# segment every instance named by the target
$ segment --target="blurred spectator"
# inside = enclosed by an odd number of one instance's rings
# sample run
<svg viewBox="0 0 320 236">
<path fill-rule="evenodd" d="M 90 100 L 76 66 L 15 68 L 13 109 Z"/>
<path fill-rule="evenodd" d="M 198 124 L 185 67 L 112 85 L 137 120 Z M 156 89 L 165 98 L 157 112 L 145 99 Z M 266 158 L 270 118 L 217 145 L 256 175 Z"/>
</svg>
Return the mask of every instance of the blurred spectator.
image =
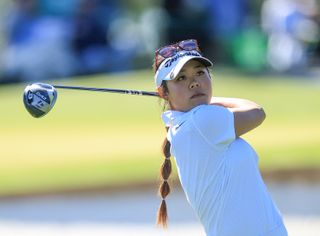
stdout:
<svg viewBox="0 0 320 236">
<path fill-rule="evenodd" d="M 55 16 L 64 17 L 62 16 L 68 17 L 74 14 L 76 9 L 79 4 L 81 0 L 69 0 L 65 1 L 49 0 L 38 0 L 39 6 L 39 11 L 42 15 L 51 16 Z"/>
<path fill-rule="evenodd" d="M 16 81 L 25 80 L 41 80 L 54 77 L 62 77 L 71 75 L 74 71 L 73 60 L 68 46 L 69 26 L 66 22 L 60 19 L 52 17 L 41 17 L 38 10 L 38 1 L 34 0 L 15 0 L 13 6 L 8 12 L 6 28 L 7 40 L 7 47 L 3 53 L 4 69 L 4 76 L 6 80 Z"/>
<path fill-rule="evenodd" d="M 208 0 L 208 5 L 210 25 L 209 24 L 208 32 L 213 43 L 213 47 L 214 53 L 219 61 L 228 63 L 232 62 L 233 52 L 233 47 L 234 41 L 239 34 L 241 34 L 247 23 L 249 14 L 249 1 L 245 0 L 227 0 L 223 1 L 217 0 Z"/>
<path fill-rule="evenodd" d="M 99 12 L 100 9 L 104 9 L 102 1 L 94 0 L 82 0 L 79 5 L 74 18 L 74 26 L 72 38 L 72 47 L 75 53 L 78 60 L 78 69 L 80 74 L 85 74 L 97 72 L 101 72 L 106 70 L 108 49 L 107 32 L 108 31 L 107 26 L 103 25 L 99 18 L 101 13 L 106 15 L 112 12 Z"/>
<path fill-rule="evenodd" d="M 216 36 L 225 39 L 229 37 L 233 37 L 243 29 L 246 25 L 246 21 L 248 17 L 249 11 L 249 1 L 245 0 L 227 0 L 223 1 L 215 0 L 210 0 L 210 17 L 212 24 L 212 31 Z"/>
<path fill-rule="evenodd" d="M 214 0 L 178 0 L 176 1 L 164 0 L 163 5 L 168 15 L 167 32 L 167 38 L 163 44 L 179 41 L 188 38 L 194 38 L 198 39 L 201 48 L 217 60 L 221 63 L 229 63 L 234 62 L 234 57 L 236 57 L 234 49 L 235 48 L 234 44 L 240 45 L 238 36 L 240 35 L 245 27 L 248 20 L 249 8 L 249 1 L 245 0 L 228 0 L 224 1 Z"/>
<path fill-rule="evenodd" d="M 0 27 L 5 28 L 0 33 L 5 36 L 1 55 L 0 82 L 31 81 L 70 76 L 75 75 L 128 70 L 134 68 L 150 66 L 146 60 L 153 53 L 159 42 L 165 20 L 163 10 L 151 3 L 149 8 L 136 15 L 130 5 L 121 1 L 113 0 L 71 0 L 67 1 L 45 0 L 11 0 L 11 7 L 7 9 L 6 19 L 0 22 Z"/>
<path fill-rule="evenodd" d="M 209 27 L 208 9 L 206 0 L 177 0 L 173 1 L 169 0 L 164 0 L 163 6 L 166 11 L 168 15 L 167 32 L 167 38 L 165 44 L 172 43 L 180 41 L 184 39 L 193 38 L 198 40 L 203 51 L 207 51 L 210 43 L 209 32 L 210 32 Z"/>
<path fill-rule="evenodd" d="M 122 9 L 122 14 L 117 17 L 110 23 L 110 27 L 108 33 L 108 40 L 111 48 L 114 53 L 112 54 L 113 70 L 127 70 L 133 68 L 151 68 L 150 60 L 154 55 L 154 51 L 159 45 L 159 44 L 166 33 L 164 29 L 167 21 L 165 11 L 160 7 L 155 6 L 144 9 L 141 13 L 133 12 L 129 5 L 127 3 Z"/>
<path fill-rule="evenodd" d="M 269 65 L 275 70 L 283 72 L 288 71 L 299 72 L 307 68 L 309 61 L 309 54 L 308 54 L 310 47 L 319 41 L 319 27 L 313 19 L 313 15 L 318 14 L 318 6 L 316 0 L 266 0 L 262 6 L 262 11 L 261 15 L 262 27 L 269 36 L 267 57 Z"/>
<path fill-rule="evenodd" d="M 150 67 L 149 62 L 154 53 L 154 49 L 162 45 L 188 38 L 197 38 L 201 48 L 218 62 L 235 65 L 243 69 L 255 72 L 265 68 L 267 58 L 269 66 L 275 70 L 284 71 L 300 70 L 307 67 L 313 55 L 312 62 L 320 64 L 319 24 L 320 20 L 318 6 L 316 0 L 265 0 L 262 5 L 256 1 L 240 0 L 178 0 L 174 1 L 166 0 L 152 0 L 147 3 L 148 8 L 143 1 L 134 1 L 130 2 L 114 0 L 70 0 L 66 1 L 48 0 L 5 0 L 6 4 L 1 2 L 0 6 L 5 6 L 6 10 L 0 9 L 1 16 L 0 27 L 0 82 L 9 81 L 42 80 L 84 74 L 111 72 Z M 257 27 L 260 9 L 261 13 L 262 28 L 265 34 L 261 34 L 261 29 Z M 6 18 L 2 19 L 5 12 Z"/>
</svg>

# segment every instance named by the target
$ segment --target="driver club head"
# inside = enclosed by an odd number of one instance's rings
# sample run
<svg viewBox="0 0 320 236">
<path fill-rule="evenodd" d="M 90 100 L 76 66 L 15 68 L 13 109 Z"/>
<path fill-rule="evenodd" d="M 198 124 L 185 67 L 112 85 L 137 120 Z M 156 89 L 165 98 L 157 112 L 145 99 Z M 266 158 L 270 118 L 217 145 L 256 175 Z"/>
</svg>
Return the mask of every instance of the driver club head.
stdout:
<svg viewBox="0 0 320 236">
<path fill-rule="evenodd" d="M 56 89 L 52 86 L 48 84 L 40 83 L 35 83 L 27 86 L 24 91 L 23 97 L 23 101 L 25 106 L 27 110 L 33 117 L 38 118 L 43 116 L 47 114 L 53 107 L 56 101 L 57 97 L 57 93 Z"/>
</svg>

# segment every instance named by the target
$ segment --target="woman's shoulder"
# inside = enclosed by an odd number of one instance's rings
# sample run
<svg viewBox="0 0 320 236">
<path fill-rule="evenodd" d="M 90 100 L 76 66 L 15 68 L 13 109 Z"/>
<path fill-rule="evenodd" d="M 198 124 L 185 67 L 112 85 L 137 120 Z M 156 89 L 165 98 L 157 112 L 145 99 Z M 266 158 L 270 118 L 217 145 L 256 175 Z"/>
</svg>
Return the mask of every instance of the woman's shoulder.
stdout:
<svg viewBox="0 0 320 236">
<path fill-rule="evenodd" d="M 190 111 L 193 115 L 202 116 L 202 115 L 207 116 L 219 116 L 228 113 L 232 113 L 229 109 L 218 105 L 212 105 L 208 104 L 210 105 L 200 105 Z"/>
<path fill-rule="evenodd" d="M 215 105 L 208 105 L 204 104 L 195 107 L 190 110 L 186 112 L 174 111 L 176 110 L 170 110 L 163 112 L 162 116 L 162 120 L 163 120 L 167 127 L 169 127 L 173 125 L 176 125 L 184 121 L 191 119 L 191 120 L 198 119 L 202 120 L 203 119 L 213 119 L 211 118 L 217 119 L 222 118 L 222 119 L 232 112 L 230 111 L 226 108 L 221 106 Z"/>
<path fill-rule="evenodd" d="M 227 132 L 234 130 L 234 117 L 232 111 L 227 108 L 221 106 L 215 105 L 203 105 L 198 107 L 198 109 L 194 111 L 191 117 L 192 117 L 192 122 L 195 127 L 203 133 L 207 133 L 208 135 L 217 134 L 221 134 Z"/>
</svg>

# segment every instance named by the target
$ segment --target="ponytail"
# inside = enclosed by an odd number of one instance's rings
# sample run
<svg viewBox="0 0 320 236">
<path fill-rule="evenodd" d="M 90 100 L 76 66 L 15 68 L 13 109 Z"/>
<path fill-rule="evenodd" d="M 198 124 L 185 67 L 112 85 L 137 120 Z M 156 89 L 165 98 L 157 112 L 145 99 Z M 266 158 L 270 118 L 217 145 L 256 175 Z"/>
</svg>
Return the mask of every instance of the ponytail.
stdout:
<svg viewBox="0 0 320 236">
<path fill-rule="evenodd" d="M 167 207 L 165 199 L 170 192 L 170 187 L 168 181 L 168 179 L 170 175 L 172 170 L 170 156 L 171 158 L 170 148 L 171 146 L 169 141 L 165 137 L 162 147 L 162 151 L 165 158 L 160 170 L 160 174 L 162 178 L 162 182 L 159 188 L 159 195 L 160 195 L 162 199 L 157 215 L 157 225 L 159 225 L 163 227 L 163 228 L 167 228 L 167 219 L 168 221 Z"/>
</svg>

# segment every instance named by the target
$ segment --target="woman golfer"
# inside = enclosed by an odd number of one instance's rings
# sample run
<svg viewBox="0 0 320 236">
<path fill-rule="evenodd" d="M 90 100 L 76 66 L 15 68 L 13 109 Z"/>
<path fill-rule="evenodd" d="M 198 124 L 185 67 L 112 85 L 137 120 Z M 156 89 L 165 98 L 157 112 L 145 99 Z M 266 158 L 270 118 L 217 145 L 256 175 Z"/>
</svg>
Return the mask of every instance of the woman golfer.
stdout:
<svg viewBox="0 0 320 236">
<path fill-rule="evenodd" d="M 169 193 L 170 189 L 167 181 L 171 172 L 171 165 L 170 158 L 171 154 L 175 159 L 181 184 L 188 200 L 204 227 L 207 236 L 286 236 L 287 232 L 279 211 L 270 196 L 258 169 L 258 158 L 253 148 L 240 137 L 261 124 L 266 117 L 262 107 L 251 101 L 243 99 L 233 98 L 213 97 L 212 82 L 208 69 L 213 63 L 201 54 L 196 40 L 185 40 L 180 42 L 160 48 L 156 51 L 154 64 L 155 76 L 155 81 L 160 97 L 166 101 L 169 109 L 163 113 L 162 117 L 167 129 L 167 136 L 163 146 L 164 162 L 161 168 L 162 182 L 159 190 L 162 200 L 158 213 L 157 223 L 165 227 L 167 223 L 167 213 L 165 199 Z"/>
</svg>

